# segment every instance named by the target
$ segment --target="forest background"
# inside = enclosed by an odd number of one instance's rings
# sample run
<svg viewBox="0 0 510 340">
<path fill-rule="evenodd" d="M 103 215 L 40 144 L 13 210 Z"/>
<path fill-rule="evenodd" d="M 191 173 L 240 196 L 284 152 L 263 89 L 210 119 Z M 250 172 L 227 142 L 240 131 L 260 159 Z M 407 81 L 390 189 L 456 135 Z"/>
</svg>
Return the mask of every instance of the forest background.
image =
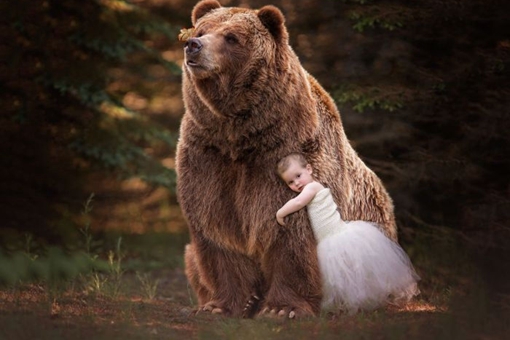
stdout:
<svg viewBox="0 0 510 340">
<path fill-rule="evenodd" d="M 47 275 L 33 268 L 33 261 L 51 258 L 51 249 L 61 249 L 60 257 L 69 257 L 79 250 L 100 254 L 123 247 L 165 249 L 160 257 L 174 256 L 172 262 L 162 263 L 182 270 L 182 250 L 187 238 L 187 229 L 175 197 L 174 157 L 180 119 L 184 112 L 181 93 L 182 42 L 176 41 L 180 28 L 190 27 L 190 12 L 196 1 L 187 0 L 79 1 L 68 0 L 4 1 L 0 6 L 0 99 L 3 110 L 0 119 L 0 281 L 5 288 L 22 282 L 48 281 Z M 483 285 L 489 301 L 497 301 L 498 312 L 510 310 L 510 253 L 507 248 L 510 234 L 509 132 L 510 64 L 510 4 L 503 0 L 438 0 L 396 1 L 344 0 L 302 1 L 222 0 L 222 5 L 258 8 L 270 2 L 283 10 L 292 45 L 305 68 L 331 93 L 339 107 L 347 135 L 364 162 L 382 178 L 395 203 L 400 241 L 424 277 L 424 287 L 460 287 L 464 278 L 455 271 L 466 265 L 475 267 L 476 279 Z M 62 265 L 58 274 L 66 279 L 81 274 Z M 19 251 L 30 255 L 28 262 L 15 262 Z M 145 260 L 142 252 L 130 251 L 133 259 Z M 426 278 L 442 276 L 439 283 Z"/>
</svg>

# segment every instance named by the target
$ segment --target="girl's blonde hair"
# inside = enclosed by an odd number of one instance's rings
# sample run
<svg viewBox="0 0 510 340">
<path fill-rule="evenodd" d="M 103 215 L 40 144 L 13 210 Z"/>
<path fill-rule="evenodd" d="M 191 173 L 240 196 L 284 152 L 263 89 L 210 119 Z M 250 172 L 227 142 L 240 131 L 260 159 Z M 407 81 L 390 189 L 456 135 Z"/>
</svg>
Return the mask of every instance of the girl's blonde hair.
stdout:
<svg viewBox="0 0 510 340">
<path fill-rule="evenodd" d="M 280 176 L 287 170 L 290 165 L 291 161 L 297 161 L 301 166 L 305 167 L 309 163 L 308 162 L 303 154 L 296 152 L 292 152 L 294 153 L 289 154 L 281 159 L 280 159 L 278 163 L 277 162 L 276 170 L 279 176 Z"/>
</svg>

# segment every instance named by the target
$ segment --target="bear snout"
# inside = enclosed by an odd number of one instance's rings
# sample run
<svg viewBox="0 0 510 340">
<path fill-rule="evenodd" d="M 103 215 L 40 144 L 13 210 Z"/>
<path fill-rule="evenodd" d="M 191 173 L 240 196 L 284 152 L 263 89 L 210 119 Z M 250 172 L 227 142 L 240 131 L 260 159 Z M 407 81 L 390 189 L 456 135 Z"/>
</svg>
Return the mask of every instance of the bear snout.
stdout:
<svg viewBox="0 0 510 340">
<path fill-rule="evenodd" d="M 197 53 L 201 50 L 203 46 L 199 39 L 197 38 L 189 38 L 185 44 L 185 50 L 186 54 L 191 55 L 193 55 Z"/>
</svg>

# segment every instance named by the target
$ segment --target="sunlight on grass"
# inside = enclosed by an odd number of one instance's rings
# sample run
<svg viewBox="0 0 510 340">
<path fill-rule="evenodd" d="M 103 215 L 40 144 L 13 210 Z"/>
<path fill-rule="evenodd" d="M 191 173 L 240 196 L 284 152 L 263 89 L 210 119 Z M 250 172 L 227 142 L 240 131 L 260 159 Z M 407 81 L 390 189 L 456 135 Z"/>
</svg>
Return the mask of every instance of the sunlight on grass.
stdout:
<svg viewBox="0 0 510 340">
<path fill-rule="evenodd" d="M 401 307 L 397 306 L 391 306 L 387 309 L 397 313 L 400 312 L 408 312 L 417 313 L 421 312 L 434 313 L 443 313 L 448 311 L 448 306 L 444 305 L 436 305 L 423 301 L 412 301 L 407 304 Z"/>
</svg>

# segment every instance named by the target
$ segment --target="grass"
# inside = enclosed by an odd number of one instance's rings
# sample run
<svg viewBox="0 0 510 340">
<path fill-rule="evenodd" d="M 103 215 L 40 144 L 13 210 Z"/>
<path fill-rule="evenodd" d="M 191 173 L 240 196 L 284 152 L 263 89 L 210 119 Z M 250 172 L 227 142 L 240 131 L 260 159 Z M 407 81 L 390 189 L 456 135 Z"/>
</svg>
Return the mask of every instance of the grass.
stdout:
<svg viewBox="0 0 510 340">
<path fill-rule="evenodd" d="M 493 296 L 470 253 L 458 245 L 454 237 L 435 238 L 433 234 L 425 232 L 415 233 L 411 242 L 402 242 L 413 246 L 406 247 L 422 280 L 419 285 L 422 293 L 416 300 L 401 308 L 393 307 L 351 316 L 325 313 L 316 318 L 297 320 L 269 319 L 234 319 L 206 313 L 194 313 L 195 303 L 183 271 L 183 249 L 188 239 L 186 234 L 149 233 L 144 235 L 105 233 L 96 236 L 89 232 L 82 235 L 91 247 L 70 246 L 46 249 L 25 234 L 19 250 L 0 256 L 0 267 L 7 268 L 10 262 L 18 266 L 35 267 L 18 271 L 23 278 L 12 283 L 4 279 L 0 294 L 0 339 L 225 339 L 438 339 L 499 339 L 510 333 L 510 307 Z M 93 242 L 101 246 L 92 247 Z"/>
</svg>

